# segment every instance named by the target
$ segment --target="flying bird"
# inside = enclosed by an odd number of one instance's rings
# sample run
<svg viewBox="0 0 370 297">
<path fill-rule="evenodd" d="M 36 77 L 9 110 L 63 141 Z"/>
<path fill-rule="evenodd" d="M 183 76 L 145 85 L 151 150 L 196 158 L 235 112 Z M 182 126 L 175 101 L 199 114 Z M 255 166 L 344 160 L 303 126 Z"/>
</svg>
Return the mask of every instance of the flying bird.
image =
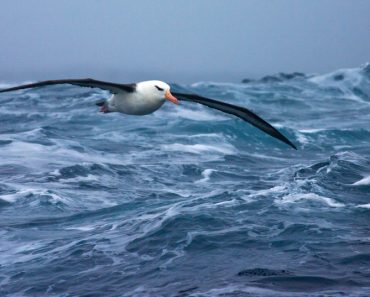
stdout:
<svg viewBox="0 0 370 297">
<path fill-rule="evenodd" d="M 170 86 L 166 83 L 161 81 L 155 80 L 126 84 L 121 84 L 96 80 L 88 78 L 89 79 L 72 79 L 50 80 L 17 86 L 0 90 L 0 93 L 51 85 L 64 84 L 69 84 L 84 87 L 97 88 L 109 91 L 112 95 L 109 99 L 95 103 L 100 107 L 100 111 L 104 113 L 118 112 L 131 115 L 144 115 L 152 113 L 161 107 L 167 100 L 177 105 L 180 101 L 186 101 L 198 103 L 220 111 L 234 115 L 253 125 L 271 136 L 280 140 L 295 149 L 297 149 L 295 145 L 270 124 L 246 108 L 208 98 L 195 94 L 178 93 L 170 91 Z"/>
</svg>

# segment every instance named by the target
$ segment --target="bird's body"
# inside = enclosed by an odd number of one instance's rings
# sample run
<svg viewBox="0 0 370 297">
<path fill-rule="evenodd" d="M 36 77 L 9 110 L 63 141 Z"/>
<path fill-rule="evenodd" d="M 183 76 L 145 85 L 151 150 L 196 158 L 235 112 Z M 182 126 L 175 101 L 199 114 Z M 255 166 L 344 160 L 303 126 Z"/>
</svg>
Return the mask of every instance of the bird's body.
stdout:
<svg viewBox="0 0 370 297">
<path fill-rule="evenodd" d="M 110 91 L 112 95 L 109 99 L 96 103 L 101 107 L 100 111 L 104 113 L 117 112 L 133 115 L 144 115 L 152 113 L 161 107 L 167 100 L 175 104 L 179 104 L 178 97 L 180 100 L 198 103 L 236 116 L 248 122 L 259 129 L 296 149 L 293 143 L 267 122 L 246 108 L 207 98 L 194 94 L 190 94 L 170 92 L 170 87 L 167 83 L 157 80 L 145 81 L 132 84 L 120 84 L 89 79 L 65 79 L 61 80 L 51 80 L 30 84 L 18 86 L 1 90 L 0 93 L 50 85 L 61 84 L 71 84 L 86 87 L 98 88 Z"/>
<path fill-rule="evenodd" d="M 120 94 L 112 95 L 107 101 L 108 110 L 111 112 L 118 112 L 131 115 L 146 115 L 152 113 L 158 109 L 164 104 L 165 100 L 153 100 L 152 98 L 142 97 L 135 93 L 136 94 Z"/>
<path fill-rule="evenodd" d="M 148 81 L 135 84 L 133 92 L 120 92 L 111 96 L 106 102 L 102 111 L 107 112 L 118 112 L 131 115 L 146 115 L 152 113 L 161 107 L 166 101 L 164 97 L 160 96 L 153 96 L 155 91 L 156 90 L 150 90 L 149 85 L 153 84 L 161 88 L 165 89 L 168 85 L 163 85 L 163 82 L 157 81 Z"/>
</svg>

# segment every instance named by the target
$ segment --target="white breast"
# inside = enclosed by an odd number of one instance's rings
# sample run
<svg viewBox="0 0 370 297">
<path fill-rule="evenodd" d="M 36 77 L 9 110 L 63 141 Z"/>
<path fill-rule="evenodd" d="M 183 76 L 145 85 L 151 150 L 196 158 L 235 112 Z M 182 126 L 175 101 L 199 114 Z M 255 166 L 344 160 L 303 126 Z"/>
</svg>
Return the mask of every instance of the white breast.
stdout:
<svg viewBox="0 0 370 297">
<path fill-rule="evenodd" d="M 164 99 L 162 100 L 148 96 L 144 96 L 135 92 L 131 93 L 121 93 L 113 95 L 109 100 L 109 105 L 113 107 L 115 111 L 120 112 L 125 114 L 136 115 L 144 115 L 149 114 L 155 111 L 162 106 L 165 101 Z"/>
</svg>

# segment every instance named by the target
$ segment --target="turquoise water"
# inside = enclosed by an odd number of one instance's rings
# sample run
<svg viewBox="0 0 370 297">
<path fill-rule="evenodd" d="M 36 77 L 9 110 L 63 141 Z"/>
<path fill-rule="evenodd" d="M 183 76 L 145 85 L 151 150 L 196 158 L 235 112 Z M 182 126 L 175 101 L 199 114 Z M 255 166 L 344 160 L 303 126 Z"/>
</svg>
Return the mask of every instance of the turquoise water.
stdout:
<svg viewBox="0 0 370 297">
<path fill-rule="evenodd" d="M 107 92 L 70 86 L 58 86 L 0 94 L 0 296 L 342 296 L 368 296 L 370 290 L 370 65 L 360 68 L 339 70 L 325 75 L 277 75 L 238 84 L 201 82 L 191 85 L 172 85 L 173 89 L 195 93 L 248 107 L 273 124 L 300 148 L 297 152 L 239 119 L 199 105 L 184 102 L 179 106 L 168 104 L 152 115 L 140 117 L 98 113 L 94 102 L 109 96 Z"/>
</svg>

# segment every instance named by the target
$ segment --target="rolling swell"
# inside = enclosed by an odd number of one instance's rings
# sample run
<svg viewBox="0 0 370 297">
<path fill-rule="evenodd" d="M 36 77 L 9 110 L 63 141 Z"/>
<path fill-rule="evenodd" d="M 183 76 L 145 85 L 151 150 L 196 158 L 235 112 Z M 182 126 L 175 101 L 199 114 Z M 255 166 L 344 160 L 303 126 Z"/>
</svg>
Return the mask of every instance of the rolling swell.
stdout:
<svg viewBox="0 0 370 297">
<path fill-rule="evenodd" d="M 369 294 L 369 249 L 370 129 L 370 67 L 366 65 L 361 68 L 338 70 L 325 75 L 283 74 L 241 84 L 200 82 L 189 86 L 173 85 L 177 90 L 198 93 L 248 107 L 272 123 L 299 146 L 299 151 L 294 151 L 240 120 L 194 104 L 184 103 L 178 107 L 167 105 L 153 115 L 137 117 L 97 113 L 93 103 L 108 95 L 102 91 L 60 86 L 0 95 L 0 152 L 2 161 L 0 165 L 0 295 L 11 296 L 326 296 L 365 296 Z"/>
</svg>

